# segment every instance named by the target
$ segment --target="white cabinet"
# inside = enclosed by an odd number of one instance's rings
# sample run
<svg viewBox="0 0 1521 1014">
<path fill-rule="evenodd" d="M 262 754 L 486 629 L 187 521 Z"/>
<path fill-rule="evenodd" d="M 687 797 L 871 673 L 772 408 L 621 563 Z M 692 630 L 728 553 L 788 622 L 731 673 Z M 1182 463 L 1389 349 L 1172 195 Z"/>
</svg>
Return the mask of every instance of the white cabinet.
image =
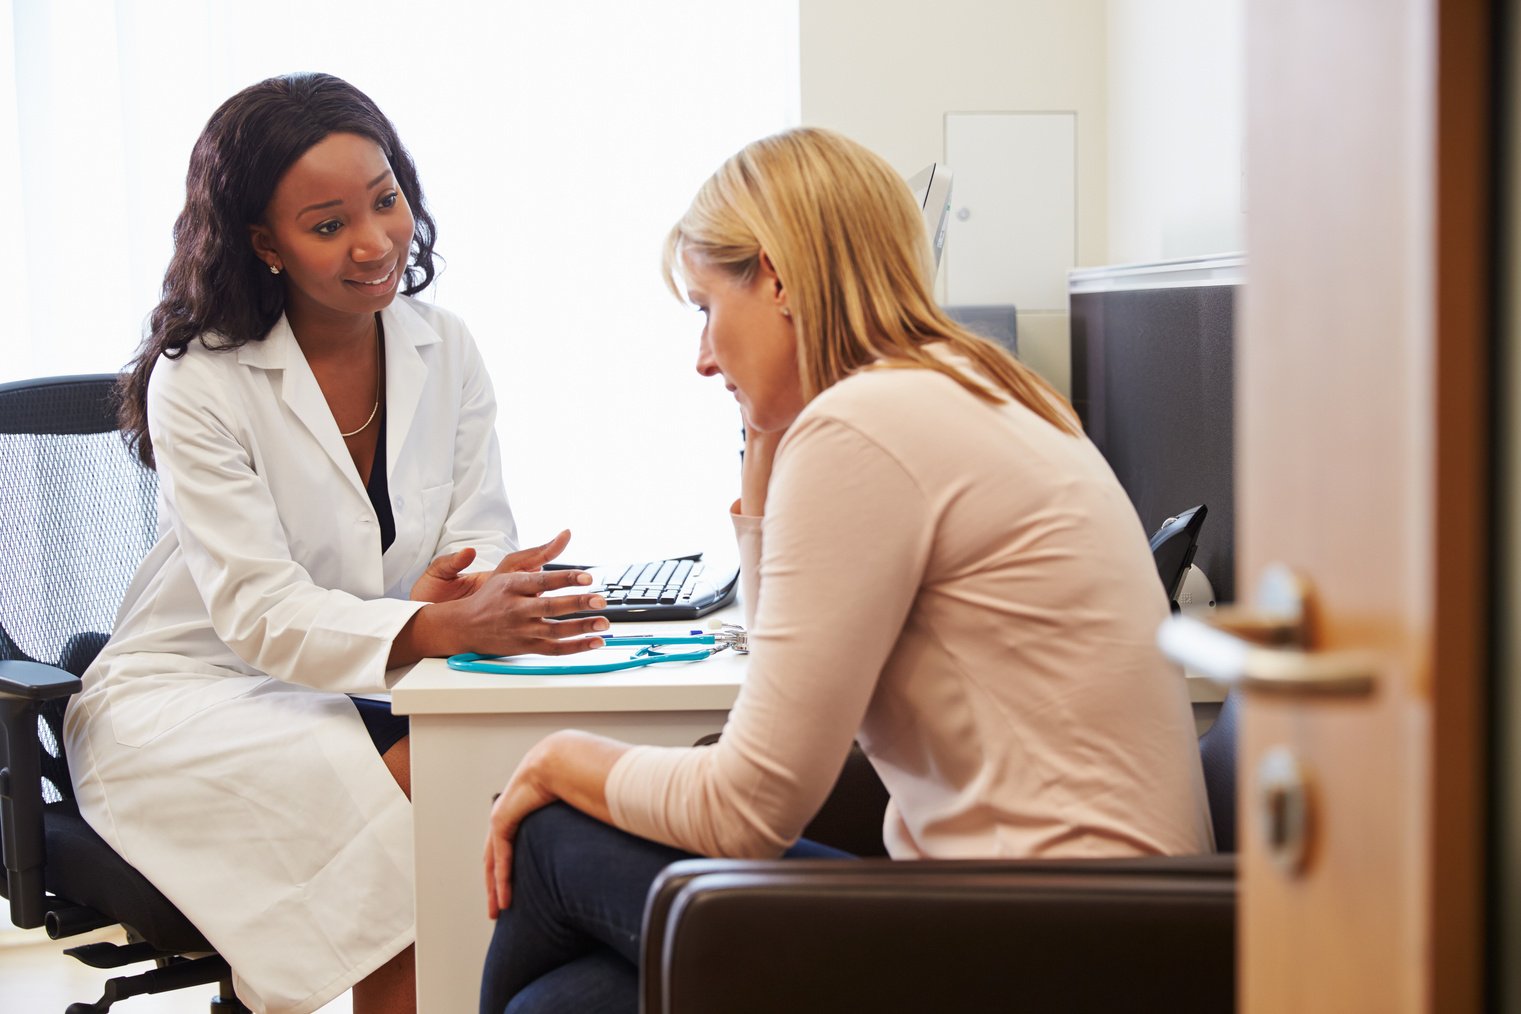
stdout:
<svg viewBox="0 0 1521 1014">
<path fill-rule="evenodd" d="M 945 118 L 945 157 L 953 173 L 952 212 L 944 254 L 945 301 L 949 304 L 1012 304 L 1020 311 L 1067 311 L 1067 273 L 1076 263 L 1076 114 L 1071 112 L 1030 113 L 950 113 Z"/>
</svg>

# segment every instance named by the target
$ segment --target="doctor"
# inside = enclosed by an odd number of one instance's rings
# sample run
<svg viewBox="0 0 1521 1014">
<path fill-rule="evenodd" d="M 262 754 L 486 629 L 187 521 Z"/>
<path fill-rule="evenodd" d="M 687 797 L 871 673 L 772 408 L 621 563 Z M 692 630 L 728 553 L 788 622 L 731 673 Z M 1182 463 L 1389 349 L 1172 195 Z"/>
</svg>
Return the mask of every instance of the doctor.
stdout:
<svg viewBox="0 0 1521 1014">
<path fill-rule="evenodd" d="M 405 721 L 349 696 L 387 690 L 386 669 L 454 651 L 569 653 L 598 646 L 606 620 L 555 618 L 603 604 L 591 593 L 545 598 L 541 592 L 591 581 L 579 571 L 541 572 L 569 537 L 520 552 L 501 479 L 492 389 L 469 331 L 453 314 L 408 298 L 432 282 L 434 231 L 413 163 L 386 117 L 352 85 L 321 74 L 268 79 L 237 94 L 214 113 L 194 148 L 162 299 L 123 388 L 122 428 L 142 459 L 159 470 L 159 538 L 129 588 L 113 634 L 68 710 L 65 731 L 78 801 L 89 823 L 182 910 L 230 962 L 240 998 L 257 1011 L 310 1012 L 352 987 L 355 1014 L 412 1010 L 413 868 Z"/>
</svg>

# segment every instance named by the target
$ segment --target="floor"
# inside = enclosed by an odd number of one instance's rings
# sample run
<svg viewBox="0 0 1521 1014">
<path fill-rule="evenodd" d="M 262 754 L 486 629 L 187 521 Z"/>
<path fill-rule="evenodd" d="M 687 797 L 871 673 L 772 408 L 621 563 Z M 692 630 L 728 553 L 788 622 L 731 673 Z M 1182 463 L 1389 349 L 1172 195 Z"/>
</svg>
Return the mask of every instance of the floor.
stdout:
<svg viewBox="0 0 1521 1014">
<path fill-rule="evenodd" d="M 62 1014 L 69 1004 L 80 1001 L 93 1002 L 99 998 L 105 978 L 146 969 L 147 964 L 109 972 L 90 968 L 62 954 L 64 948 L 95 940 L 123 940 L 104 931 L 55 942 L 39 931 L 22 931 L 6 928 L 0 931 L 0 1012 L 7 1014 Z M 111 1007 L 114 1014 L 207 1014 L 211 997 L 217 992 L 213 985 L 164 994 L 136 997 L 119 1002 Z M 320 1014 L 352 1014 L 351 998 L 346 993 L 321 1009 Z"/>
</svg>

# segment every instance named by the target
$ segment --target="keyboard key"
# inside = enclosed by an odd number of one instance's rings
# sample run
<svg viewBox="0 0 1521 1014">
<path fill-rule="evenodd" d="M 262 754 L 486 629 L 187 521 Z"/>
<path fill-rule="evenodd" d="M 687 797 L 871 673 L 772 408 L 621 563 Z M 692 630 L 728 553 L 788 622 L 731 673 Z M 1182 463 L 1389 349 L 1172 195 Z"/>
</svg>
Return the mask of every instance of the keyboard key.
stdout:
<svg viewBox="0 0 1521 1014">
<path fill-rule="evenodd" d="M 697 575 L 705 569 L 701 562 L 673 557 L 665 559 L 597 568 L 600 584 L 583 592 L 600 591 L 608 601 L 604 608 L 574 615 L 603 615 L 615 621 L 626 620 L 642 621 L 667 620 L 686 622 L 707 614 L 733 600 L 736 573 L 729 567 L 714 568 L 713 575 L 721 587 L 715 588 L 711 582 L 697 580 Z"/>
</svg>

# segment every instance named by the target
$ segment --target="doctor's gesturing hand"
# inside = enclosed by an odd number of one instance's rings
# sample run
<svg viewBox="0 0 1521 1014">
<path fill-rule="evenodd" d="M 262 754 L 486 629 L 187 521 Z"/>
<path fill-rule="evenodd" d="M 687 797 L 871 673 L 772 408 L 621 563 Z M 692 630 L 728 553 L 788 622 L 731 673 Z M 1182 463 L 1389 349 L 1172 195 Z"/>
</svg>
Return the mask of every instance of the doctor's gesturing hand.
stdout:
<svg viewBox="0 0 1521 1014">
<path fill-rule="evenodd" d="M 435 558 L 413 586 L 409 596 L 412 600 L 439 603 L 465 598 L 475 593 L 496 573 L 538 572 L 544 565 L 558 557 L 570 541 L 570 531 L 564 530 L 548 543 L 507 554 L 493 572 L 484 571 L 461 573 L 476 559 L 476 550 L 471 547 Z"/>
<path fill-rule="evenodd" d="M 603 617 L 560 618 L 572 614 L 604 607 L 606 601 L 600 593 L 548 596 L 544 593 L 592 583 L 592 576 L 581 570 L 544 571 L 542 566 L 557 557 L 568 543 L 571 534 L 564 530 L 548 543 L 506 555 L 492 572 L 460 573 L 474 560 L 474 550 L 467 549 L 435 559 L 411 589 L 411 598 L 430 603 L 417 613 L 396 638 L 387 664 L 395 667 L 423 658 L 469 652 L 498 655 L 518 654 L 567 655 L 603 646 L 601 638 L 590 636 L 609 627 Z"/>
</svg>

